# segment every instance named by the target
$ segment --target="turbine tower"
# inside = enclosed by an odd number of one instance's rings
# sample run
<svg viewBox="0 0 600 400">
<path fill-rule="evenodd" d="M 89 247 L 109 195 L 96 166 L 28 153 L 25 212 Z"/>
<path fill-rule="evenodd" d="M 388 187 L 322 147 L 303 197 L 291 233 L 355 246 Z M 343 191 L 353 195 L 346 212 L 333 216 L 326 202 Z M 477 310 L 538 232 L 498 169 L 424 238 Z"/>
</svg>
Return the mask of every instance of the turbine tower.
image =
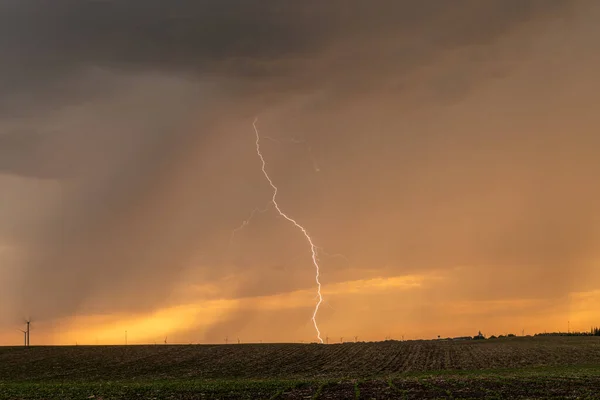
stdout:
<svg viewBox="0 0 600 400">
<path fill-rule="evenodd" d="M 26 334 L 26 347 L 29 347 L 30 345 L 30 329 L 31 319 L 29 319 L 25 321 L 27 325 Z"/>
</svg>

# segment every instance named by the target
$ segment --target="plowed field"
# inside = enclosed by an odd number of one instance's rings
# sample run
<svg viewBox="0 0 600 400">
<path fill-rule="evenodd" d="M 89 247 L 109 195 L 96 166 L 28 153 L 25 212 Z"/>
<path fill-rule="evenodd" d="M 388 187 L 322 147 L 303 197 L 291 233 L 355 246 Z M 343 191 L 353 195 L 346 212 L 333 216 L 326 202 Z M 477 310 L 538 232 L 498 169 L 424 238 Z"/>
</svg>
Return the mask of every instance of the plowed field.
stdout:
<svg viewBox="0 0 600 400">
<path fill-rule="evenodd" d="M 157 398 L 189 399 L 202 398 L 383 398 L 556 398 L 573 397 L 600 398 L 600 337 L 547 337 L 543 338 L 517 338 L 474 341 L 424 341 L 365 343 L 334 345 L 274 344 L 210 345 L 88 346 L 59 347 L 0 348 L 0 398 Z"/>
</svg>

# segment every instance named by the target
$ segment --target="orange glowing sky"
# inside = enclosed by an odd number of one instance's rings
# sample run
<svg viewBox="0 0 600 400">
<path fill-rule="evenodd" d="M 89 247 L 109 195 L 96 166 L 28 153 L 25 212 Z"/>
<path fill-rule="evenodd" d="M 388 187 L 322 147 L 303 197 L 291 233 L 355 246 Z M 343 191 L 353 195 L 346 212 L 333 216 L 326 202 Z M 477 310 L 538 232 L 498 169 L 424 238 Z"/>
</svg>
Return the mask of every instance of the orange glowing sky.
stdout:
<svg viewBox="0 0 600 400">
<path fill-rule="evenodd" d="M 270 208 L 232 235 L 254 209 L 266 207 L 273 194 L 260 169 L 252 122 L 258 116 L 268 174 L 279 188 L 278 201 L 282 209 L 306 228 L 319 248 L 324 300 L 317 318 L 324 339 L 430 338 L 452 336 L 588 329 L 600 322 L 595 306 L 600 299 L 600 229 L 599 146 L 600 54 L 595 50 L 600 6 L 595 1 L 461 0 L 446 3 L 381 0 L 369 3 L 353 0 L 281 4 L 269 0 L 253 6 L 238 0 L 234 8 L 212 0 L 197 3 L 140 1 L 127 8 L 120 2 L 82 2 L 71 9 L 11 2 L 0 5 L 0 54 L 5 62 L 0 70 L 0 203 L 0 344 L 21 344 L 23 319 L 33 318 L 32 344 L 111 344 L 136 343 L 192 343 L 317 341 L 311 318 L 316 301 L 316 285 L 310 250 L 302 233 Z"/>
</svg>

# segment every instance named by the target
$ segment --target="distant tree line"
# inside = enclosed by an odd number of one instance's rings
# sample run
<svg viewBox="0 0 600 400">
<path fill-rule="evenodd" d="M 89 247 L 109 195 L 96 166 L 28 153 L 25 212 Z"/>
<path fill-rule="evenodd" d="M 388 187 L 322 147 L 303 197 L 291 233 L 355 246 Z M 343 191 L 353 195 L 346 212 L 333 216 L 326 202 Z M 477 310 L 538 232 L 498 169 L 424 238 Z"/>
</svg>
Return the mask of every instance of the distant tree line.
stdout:
<svg viewBox="0 0 600 400">
<path fill-rule="evenodd" d="M 589 332 L 558 332 L 538 333 L 534 335 L 536 336 L 600 336 L 600 327 L 592 327 Z"/>
<path fill-rule="evenodd" d="M 600 327 L 592 327 L 590 331 L 584 332 L 551 332 L 537 333 L 533 336 L 600 336 Z M 463 340 L 494 339 L 513 338 L 517 336 L 516 334 L 510 333 L 503 335 L 496 336 L 492 335 L 486 338 L 480 331 L 477 336 L 465 336 L 463 337 L 447 338 L 443 340 Z M 437 339 L 442 339 L 439 335 Z M 529 334 L 527 337 L 531 337 Z"/>
<path fill-rule="evenodd" d="M 488 338 L 491 339 L 495 339 L 500 338 L 498 339 L 508 338 L 506 337 L 511 338 L 516 337 L 516 335 L 512 333 L 508 333 L 510 334 L 495 336 L 496 335 L 492 335 Z"/>
</svg>

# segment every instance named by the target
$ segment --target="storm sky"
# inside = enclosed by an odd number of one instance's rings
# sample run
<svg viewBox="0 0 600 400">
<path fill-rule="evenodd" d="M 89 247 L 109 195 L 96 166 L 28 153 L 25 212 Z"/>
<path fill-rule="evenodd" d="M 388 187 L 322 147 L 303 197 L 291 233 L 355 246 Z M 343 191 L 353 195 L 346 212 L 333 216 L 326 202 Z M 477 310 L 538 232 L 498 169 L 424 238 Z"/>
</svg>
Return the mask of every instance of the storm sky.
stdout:
<svg viewBox="0 0 600 400">
<path fill-rule="evenodd" d="M 118 343 L 126 329 L 137 342 L 162 341 L 166 335 L 179 342 L 222 342 L 226 337 L 252 341 L 316 340 L 310 319 L 317 298 L 310 248 L 301 233 L 269 207 L 272 191 L 261 172 L 252 123 L 257 116 L 268 171 L 279 189 L 278 201 L 283 210 L 307 228 L 320 250 L 324 303 L 318 316 L 322 334 L 380 340 L 387 336 L 424 337 L 551 330 L 587 329 L 599 319 L 592 306 L 600 297 L 599 249 L 600 103 L 599 3 L 592 1 L 514 0 L 409 1 L 405 0 L 254 1 L 232 0 L 63 0 L 57 1 L 1 0 L 0 13 L 0 339 L 3 344 L 19 343 L 24 319 L 33 318 L 32 343 Z M 241 230 L 234 232 L 257 209 L 263 209 Z"/>
</svg>

